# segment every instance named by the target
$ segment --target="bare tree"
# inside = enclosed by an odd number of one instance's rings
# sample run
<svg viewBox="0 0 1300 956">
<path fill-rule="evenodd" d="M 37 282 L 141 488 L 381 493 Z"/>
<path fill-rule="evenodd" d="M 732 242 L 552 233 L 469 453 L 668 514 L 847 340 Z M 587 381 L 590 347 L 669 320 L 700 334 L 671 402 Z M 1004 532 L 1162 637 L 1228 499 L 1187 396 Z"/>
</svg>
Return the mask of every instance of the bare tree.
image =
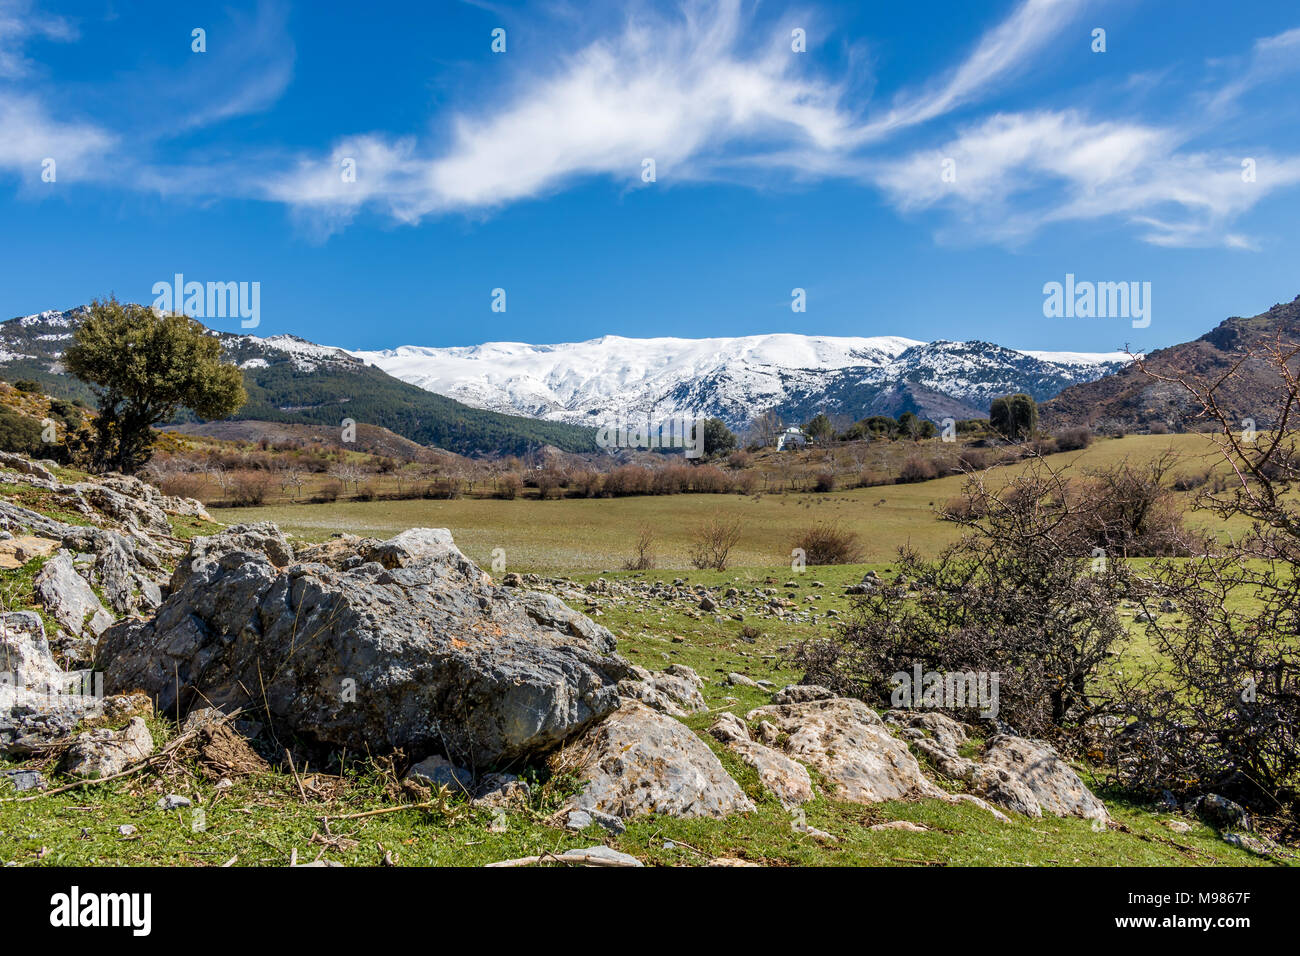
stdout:
<svg viewBox="0 0 1300 956">
<path fill-rule="evenodd" d="M 691 563 L 695 568 L 722 571 L 726 569 L 731 551 L 738 542 L 741 534 L 741 524 L 739 519 L 727 519 L 719 513 L 703 522 L 694 533 L 690 549 Z"/>
</svg>

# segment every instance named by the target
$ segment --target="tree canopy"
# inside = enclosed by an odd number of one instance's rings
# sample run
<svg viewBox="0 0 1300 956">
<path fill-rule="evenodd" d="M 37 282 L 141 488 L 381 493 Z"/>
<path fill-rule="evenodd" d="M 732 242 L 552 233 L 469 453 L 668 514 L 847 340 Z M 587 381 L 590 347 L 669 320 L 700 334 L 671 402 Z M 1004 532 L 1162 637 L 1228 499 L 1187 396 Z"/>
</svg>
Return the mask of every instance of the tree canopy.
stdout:
<svg viewBox="0 0 1300 956">
<path fill-rule="evenodd" d="M 990 410 L 990 426 L 1011 441 L 1023 441 L 1032 437 L 1038 426 L 1038 411 L 1036 401 L 1029 395 L 1022 393 L 997 398 L 992 402 Z"/>
<path fill-rule="evenodd" d="M 98 470 L 132 472 L 149 460 L 154 439 L 153 426 L 170 420 L 183 408 L 206 420 L 226 417 L 240 408 L 247 399 L 238 367 L 222 361 L 220 341 L 200 323 L 179 313 L 159 316 L 146 306 L 120 303 L 112 298 L 91 303 L 89 315 L 82 321 L 61 360 L 69 372 L 92 386 L 98 401 L 98 414 L 94 421 L 96 440 L 91 464 Z"/>
</svg>

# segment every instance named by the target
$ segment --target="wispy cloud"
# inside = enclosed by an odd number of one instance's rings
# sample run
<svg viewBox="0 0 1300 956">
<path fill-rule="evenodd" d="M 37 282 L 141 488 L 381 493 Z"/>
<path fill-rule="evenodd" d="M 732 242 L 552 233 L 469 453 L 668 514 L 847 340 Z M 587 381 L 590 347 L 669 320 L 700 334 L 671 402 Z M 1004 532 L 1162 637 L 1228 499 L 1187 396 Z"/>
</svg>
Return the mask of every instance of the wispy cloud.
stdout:
<svg viewBox="0 0 1300 956">
<path fill-rule="evenodd" d="M 25 44 L 34 39 L 45 39 L 66 42 L 76 39 L 77 31 L 74 25 L 64 17 L 46 14 L 37 11 L 29 0 L 0 0 L 0 78 L 14 78 L 26 76 L 32 72 L 34 65 L 25 55 Z"/>
<path fill-rule="evenodd" d="M 1091 120 L 1077 111 L 995 115 L 976 124 L 939 148 L 917 151 L 898 161 L 880 163 L 870 174 L 896 206 L 907 213 L 939 206 L 954 212 L 967 238 L 1015 240 L 1028 236 L 1047 223 L 1118 218 L 1138 226 L 1140 239 L 1161 246 L 1225 245 L 1249 248 L 1250 240 L 1232 231 L 1229 224 L 1272 192 L 1300 183 L 1300 157 L 1252 156 L 1254 177 L 1243 177 L 1242 155 L 1185 149 L 1175 130 L 1129 122 Z"/>
</svg>

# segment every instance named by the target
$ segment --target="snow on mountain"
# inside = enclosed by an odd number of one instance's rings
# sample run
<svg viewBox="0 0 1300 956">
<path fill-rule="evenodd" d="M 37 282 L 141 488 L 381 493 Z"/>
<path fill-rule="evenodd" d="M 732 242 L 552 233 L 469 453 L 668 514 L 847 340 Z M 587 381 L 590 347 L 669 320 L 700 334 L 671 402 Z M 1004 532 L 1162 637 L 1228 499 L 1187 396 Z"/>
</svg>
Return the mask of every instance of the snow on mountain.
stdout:
<svg viewBox="0 0 1300 956">
<path fill-rule="evenodd" d="M 578 424 L 596 424 L 620 415 L 714 414 L 737 428 L 768 407 L 793 418 L 820 410 L 857 417 L 900 407 L 931 415 L 981 414 L 996 396 L 1022 390 L 1044 400 L 1070 384 L 1097 379 L 1130 361 L 1124 353 L 1020 352 L 983 342 L 924 342 L 897 336 L 837 337 L 780 333 L 728 338 L 629 338 L 611 335 L 583 342 L 546 345 L 505 342 L 446 348 L 415 346 L 349 353 L 407 382 L 480 408 Z"/>
<path fill-rule="evenodd" d="M 985 342 L 926 342 L 898 336 L 840 337 L 780 333 L 724 338 L 632 338 L 610 335 L 584 342 L 544 345 L 504 342 L 449 348 L 412 346 L 376 351 L 349 351 L 286 334 L 262 337 L 216 331 L 227 358 L 252 374 L 290 367 L 297 373 L 357 373 L 368 364 L 410 384 L 481 409 L 576 425 L 599 426 L 626 416 L 665 418 L 677 414 L 717 416 L 738 429 L 769 408 L 791 421 L 803 421 L 820 411 L 853 419 L 873 414 L 897 415 L 907 410 L 935 420 L 986 415 L 991 400 L 1021 390 L 1043 401 L 1071 385 L 1093 381 L 1128 364 L 1125 353 L 1019 351 Z M 0 323 L 0 366 L 59 374 L 58 360 L 72 331 L 88 310 L 83 306 L 63 312 L 48 311 Z"/>
</svg>

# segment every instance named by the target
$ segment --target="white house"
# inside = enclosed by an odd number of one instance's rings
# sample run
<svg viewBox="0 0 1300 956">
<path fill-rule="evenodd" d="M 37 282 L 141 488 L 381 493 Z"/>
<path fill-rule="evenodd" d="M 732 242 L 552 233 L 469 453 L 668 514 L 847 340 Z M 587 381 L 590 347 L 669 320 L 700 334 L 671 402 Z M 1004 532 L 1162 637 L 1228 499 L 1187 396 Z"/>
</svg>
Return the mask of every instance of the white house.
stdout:
<svg viewBox="0 0 1300 956">
<path fill-rule="evenodd" d="M 776 450 L 781 451 L 796 448 L 803 448 L 812 441 L 798 426 L 790 426 L 780 433 L 776 442 Z"/>
</svg>

